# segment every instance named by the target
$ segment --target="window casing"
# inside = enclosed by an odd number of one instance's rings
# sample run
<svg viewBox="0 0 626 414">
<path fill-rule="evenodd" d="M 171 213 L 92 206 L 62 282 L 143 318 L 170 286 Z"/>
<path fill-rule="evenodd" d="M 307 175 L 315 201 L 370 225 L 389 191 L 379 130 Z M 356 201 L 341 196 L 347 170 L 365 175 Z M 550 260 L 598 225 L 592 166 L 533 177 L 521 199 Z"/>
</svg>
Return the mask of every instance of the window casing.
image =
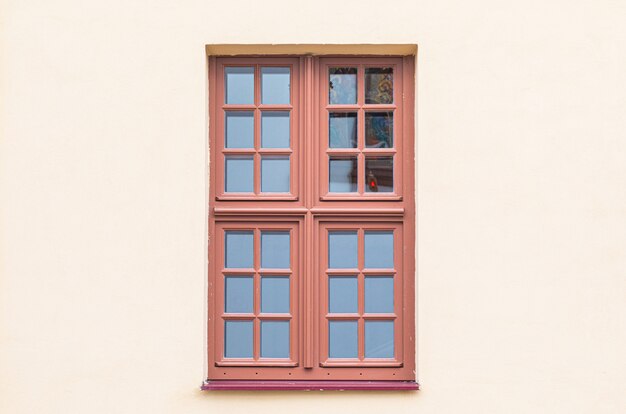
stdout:
<svg viewBox="0 0 626 414">
<path fill-rule="evenodd" d="M 414 57 L 209 57 L 209 145 L 210 151 L 209 210 L 208 381 L 266 380 L 313 381 L 415 381 L 415 273 L 414 126 Z"/>
</svg>

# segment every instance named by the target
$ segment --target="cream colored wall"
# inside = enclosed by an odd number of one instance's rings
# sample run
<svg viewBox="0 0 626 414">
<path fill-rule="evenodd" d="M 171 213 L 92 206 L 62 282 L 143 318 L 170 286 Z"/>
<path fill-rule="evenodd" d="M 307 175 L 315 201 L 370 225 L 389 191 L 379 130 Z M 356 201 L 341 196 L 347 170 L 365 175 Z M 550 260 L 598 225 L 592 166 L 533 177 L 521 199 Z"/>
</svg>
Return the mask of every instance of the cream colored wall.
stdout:
<svg viewBox="0 0 626 414">
<path fill-rule="evenodd" d="M 55 413 L 313 413 L 326 412 L 393 413 L 626 413 L 626 99 L 626 2 L 603 0 L 441 1 L 153 1 L 3 0 L 1 7 L 1 141 L 0 412 L 8 414 Z M 418 376 L 423 389 L 416 393 L 349 392 L 211 393 L 198 391 L 204 372 L 205 325 L 206 43 L 418 43 L 418 75 Z"/>
</svg>

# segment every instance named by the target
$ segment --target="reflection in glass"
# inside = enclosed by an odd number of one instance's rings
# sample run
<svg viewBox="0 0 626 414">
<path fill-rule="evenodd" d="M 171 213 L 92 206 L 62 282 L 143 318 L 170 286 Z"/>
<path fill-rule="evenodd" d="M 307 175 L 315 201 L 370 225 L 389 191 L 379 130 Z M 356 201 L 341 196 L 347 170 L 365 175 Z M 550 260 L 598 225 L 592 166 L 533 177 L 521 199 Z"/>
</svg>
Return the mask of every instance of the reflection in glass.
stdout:
<svg viewBox="0 0 626 414">
<path fill-rule="evenodd" d="M 364 238 L 365 264 L 365 268 L 389 269 L 394 268 L 394 248 L 393 231 L 366 231 Z"/>
<path fill-rule="evenodd" d="M 225 74 L 226 104 L 254 104 L 254 67 L 225 67 Z"/>
<path fill-rule="evenodd" d="M 225 157 L 225 192 L 253 192 L 253 158 L 251 157 L 232 156 L 232 157 Z"/>
<path fill-rule="evenodd" d="M 357 113 L 340 113 L 329 113 L 329 148 L 357 148 Z"/>
<path fill-rule="evenodd" d="M 356 231 L 330 231 L 328 237 L 328 265 L 330 269 L 349 268 L 357 268 L 357 248 L 358 244 Z"/>
<path fill-rule="evenodd" d="M 393 68 L 365 68 L 365 104 L 393 104 Z"/>
<path fill-rule="evenodd" d="M 225 268 L 253 268 L 253 231 L 225 231 Z"/>
<path fill-rule="evenodd" d="M 261 321 L 261 345 L 260 356 L 263 358 L 289 358 L 289 346 L 290 342 L 289 333 L 290 330 L 289 321 Z"/>
<path fill-rule="evenodd" d="M 365 112 L 365 145 L 369 148 L 389 148 L 393 147 L 393 112 Z"/>
<path fill-rule="evenodd" d="M 242 112 L 226 111 L 225 136 L 225 144 L 226 148 L 254 148 L 254 115 L 251 111 Z"/>
<path fill-rule="evenodd" d="M 290 235 L 289 231 L 261 231 L 261 267 L 271 269 L 286 269 L 290 268 Z"/>
<path fill-rule="evenodd" d="M 253 321 L 225 321 L 224 354 L 225 358 L 253 358 Z"/>
<path fill-rule="evenodd" d="M 337 276 L 333 277 L 329 277 L 328 284 L 329 306 L 328 313 L 358 313 L 358 296 L 357 277 Z"/>
<path fill-rule="evenodd" d="M 357 68 L 329 68 L 329 104 L 355 104 L 357 101 Z"/>
<path fill-rule="evenodd" d="M 253 277 L 225 277 L 225 313 L 253 313 Z"/>
<path fill-rule="evenodd" d="M 261 279 L 261 313 L 290 313 L 290 291 L 289 293 L 290 282 L 289 277 L 271 276 L 263 276 Z"/>
<path fill-rule="evenodd" d="M 394 321 L 369 321 L 365 320 L 365 358 L 394 358 Z"/>
<path fill-rule="evenodd" d="M 358 358 L 358 350 L 357 321 L 329 321 L 329 358 Z"/>
<path fill-rule="evenodd" d="M 261 158 L 261 192 L 267 192 L 290 193 L 290 165 L 289 156 L 267 156 Z"/>
<path fill-rule="evenodd" d="M 342 193 L 355 192 L 357 191 L 357 160 L 355 156 L 350 158 L 330 158 L 329 163 L 329 193 L 338 192 Z"/>
<path fill-rule="evenodd" d="M 289 148 L 290 144 L 290 113 L 285 111 L 263 111 L 261 119 L 261 148 Z"/>
<path fill-rule="evenodd" d="M 290 104 L 290 67 L 261 67 L 261 86 L 262 104 Z"/>
<path fill-rule="evenodd" d="M 369 276 L 365 278 L 365 313 L 394 313 L 394 280 L 392 276 L 387 276 L 383 277 L 379 276 Z"/>
<path fill-rule="evenodd" d="M 366 192 L 393 192 L 393 157 L 369 157 L 365 159 L 366 188 Z"/>
</svg>

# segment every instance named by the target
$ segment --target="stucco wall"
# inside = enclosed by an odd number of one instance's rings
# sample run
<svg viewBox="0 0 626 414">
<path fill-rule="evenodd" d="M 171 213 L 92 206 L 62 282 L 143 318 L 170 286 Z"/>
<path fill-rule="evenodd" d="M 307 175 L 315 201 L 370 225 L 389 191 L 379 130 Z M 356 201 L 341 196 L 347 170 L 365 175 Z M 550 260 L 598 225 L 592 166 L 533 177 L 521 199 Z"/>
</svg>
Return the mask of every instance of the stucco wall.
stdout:
<svg viewBox="0 0 626 414">
<path fill-rule="evenodd" d="M 10 414 L 53 413 L 273 413 L 277 412 L 534 413 L 618 413 L 626 411 L 626 93 L 626 2 L 604 0 L 440 1 L 153 1 L 3 0 L 1 7 L 1 71 L 0 340 L 0 412 Z M 419 47 L 417 83 L 418 317 L 418 377 L 423 389 L 416 393 L 299 392 L 285 393 L 210 393 L 198 391 L 205 370 L 206 180 L 207 91 L 205 45 L 212 43 L 417 43 Z"/>
</svg>

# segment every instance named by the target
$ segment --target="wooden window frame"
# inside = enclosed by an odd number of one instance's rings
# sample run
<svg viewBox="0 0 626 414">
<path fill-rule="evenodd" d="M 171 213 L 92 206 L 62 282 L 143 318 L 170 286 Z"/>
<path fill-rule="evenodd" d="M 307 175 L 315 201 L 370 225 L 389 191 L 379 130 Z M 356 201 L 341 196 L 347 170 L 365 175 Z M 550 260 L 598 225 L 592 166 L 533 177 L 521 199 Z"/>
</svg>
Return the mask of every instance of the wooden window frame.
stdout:
<svg viewBox="0 0 626 414">
<path fill-rule="evenodd" d="M 319 182 L 320 200 L 329 201 L 345 201 L 349 200 L 358 201 L 374 200 L 379 201 L 402 200 L 403 163 L 402 156 L 395 156 L 402 153 L 404 139 L 394 139 L 394 147 L 386 149 L 380 149 L 366 148 L 364 142 L 365 131 L 364 114 L 368 112 L 387 111 L 394 111 L 394 118 L 401 120 L 403 115 L 402 95 L 403 87 L 403 69 L 402 58 L 331 58 L 320 58 L 319 82 L 321 86 L 321 109 L 319 150 L 316 154 L 321 158 L 321 173 Z M 354 149 L 334 149 L 328 148 L 328 116 L 324 116 L 325 112 L 357 112 L 358 116 L 357 138 L 358 146 Z M 357 193 L 330 193 L 328 187 L 328 161 L 330 156 L 344 157 L 349 155 L 357 156 L 358 164 L 358 184 Z M 329 69 L 336 66 L 357 67 L 357 103 L 345 105 L 331 105 L 328 101 L 330 84 L 326 81 Z M 364 162 L 367 156 L 386 156 L 394 156 L 394 191 L 389 193 L 369 193 L 365 191 Z M 394 73 L 394 104 L 366 104 L 364 100 L 365 92 L 365 67 L 393 67 Z M 394 122 L 393 137 L 403 136 L 403 122 Z"/>
<path fill-rule="evenodd" d="M 406 390 L 418 388 L 415 378 L 415 253 L 414 106 L 414 56 L 285 56 L 209 57 L 209 178 L 208 357 L 207 378 L 202 388 L 207 390 L 306 389 L 371 389 Z M 267 270 L 259 268 L 259 238 L 260 230 L 289 229 L 291 235 L 290 304 L 290 358 L 277 360 L 259 359 L 259 321 L 265 318 L 286 319 L 285 315 L 259 315 L 260 275 Z M 329 229 L 355 229 L 359 235 L 359 269 L 354 269 L 351 274 L 358 274 L 359 315 L 327 315 L 327 285 L 326 252 Z M 327 320 L 341 317 L 359 320 L 359 360 L 328 359 Z M 394 274 L 394 315 L 363 314 L 363 279 L 368 274 Z M 363 268 L 363 232 L 378 229 L 392 230 L 394 235 L 394 269 L 372 271 Z M 394 359 L 363 359 L 363 333 L 364 319 L 394 320 Z M 290 156 L 290 194 L 260 194 L 260 155 L 289 152 Z M 224 274 L 254 274 L 254 314 L 230 315 L 224 313 Z M 235 359 L 222 357 L 224 324 L 225 319 L 254 320 L 254 359 Z M 224 70 L 225 66 L 255 66 L 255 105 L 233 105 L 224 103 Z M 291 75 L 291 103 L 287 105 L 260 105 L 260 66 L 289 66 Z M 260 149 L 260 120 L 262 110 L 290 110 L 291 131 L 290 150 Z M 336 153 L 356 154 L 358 158 L 359 193 L 328 193 L 328 155 Z M 224 269 L 224 235 L 226 229 L 252 230 L 254 234 L 254 269 Z M 224 187 L 224 154 L 251 154 L 254 158 L 254 193 L 226 193 Z M 254 149 L 226 149 L 224 143 L 225 110 L 254 110 Z M 356 105 L 328 105 L 328 69 L 332 66 L 358 67 L 358 101 Z M 364 113 L 369 110 L 388 110 L 394 112 L 394 148 L 380 149 L 364 148 Z M 328 110 L 358 112 L 358 149 L 328 149 Z M 364 105 L 364 67 L 394 67 L 394 103 L 389 105 Z M 366 193 L 363 188 L 365 179 L 364 159 L 367 155 L 393 155 L 394 191 L 389 193 Z"/>
<path fill-rule="evenodd" d="M 214 160 L 218 171 L 223 171 L 226 156 L 252 156 L 254 161 L 254 193 L 225 193 L 224 175 L 212 182 L 217 187 L 216 200 L 258 201 L 265 200 L 297 200 L 299 187 L 299 160 L 301 156 L 299 151 L 300 145 L 299 128 L 295 128 L 299 123 L 299 88 L 291 88 L 290 93 L 291 104 L 263 104 L 261 100 L 260 67 L 289 67 L 292 85 L 299 76 L 299 63 L 297 58 L 257 58 L 253 60 L 236 58 L 230 58 L 220 59 L 220 63 L 217 67 L 217 79 L 224 79 L 224 70 L 225 66 L 234 67 L 254 67 L 254 104 L 226 104 L 224 82 L 216 82 L 215 104 L 219 111 L 214 118 L 216 127 L 215 144 L 212 148 L 217 148 L 221 155 Z M 260 180 L 261 158 L 265 155 L 281 155 L 290 157 L 290 192 L 285 194 L 279 193 L 262 193 Z M 271 112 L 276 111 L 290 111 L 290 126 L 291 136 L 289 149 L 261 148 L 261 111 Z M 252 111 L 254 115 L 254 148 L 250 149 L 234 148 L 225 148 L 225 117 L 226 111 L 233 112 Z"/>
</svg>

